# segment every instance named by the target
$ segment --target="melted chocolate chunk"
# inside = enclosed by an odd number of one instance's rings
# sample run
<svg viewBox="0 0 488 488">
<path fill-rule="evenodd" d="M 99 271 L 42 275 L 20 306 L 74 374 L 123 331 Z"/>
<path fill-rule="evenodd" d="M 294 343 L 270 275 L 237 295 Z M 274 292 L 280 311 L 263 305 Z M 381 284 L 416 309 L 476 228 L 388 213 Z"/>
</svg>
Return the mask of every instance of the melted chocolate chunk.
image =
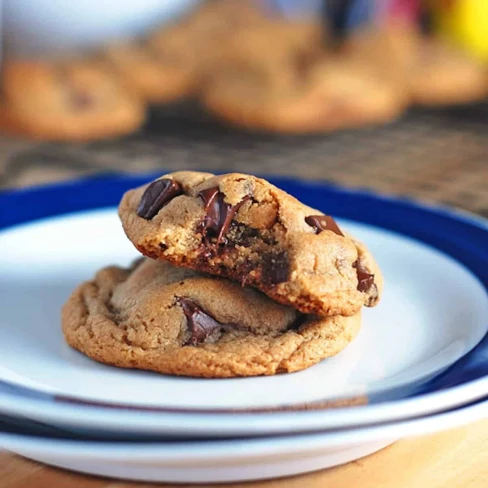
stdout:
<svg viewBox="0 0 488 488">
<path fill-rule="evenodd" d="M 332 217 L 325 215 L 315 215 L 311 216 L 307 216 L 305 219 L 305 222 L 312 227 L 315 228 L 317 234 L 325 230 L 331 231 L 340 236 L 344 236 L 334 219 Z"/>
<path fill-rule="evenodd" d="M 285 252 L 278 254 L 269 254 L 263 257 L 262 276 L 262 281 L 270 285 L 275 285 L 287 281 L 289 276 L 289 262 Z"/>
<path fill-rule="evenodd" d="M 164 178 L 155 181 L 148 186 L 142 197 L 136 212 L 138 216 L 148 220 L 150 220 L 155 217 L 160 210 L 170 201 L 175 197 L 183 193 L 181 185 L 172 179 Z"/>
<path fill-rule="evenodd" d="M 199 197 L 203 200 L 205 207 L 206 215 L 203 222 L 203 230 L 207 232 L 212 231 L 218 233 L 221 218 L 220 213 L 220 207 L 218 199 L 219 191 L 218 187 L 214 187 L 199 192 Z"/>
<path fill-rule="evenodd" d="M 356 262 L 356 268 L 358 281 L 358 285 L 357 289 L 361 292 L 368 292 L 372 286 L 376 286 L 374 283 L 374 274 L 369 273 L 369 270 L 360 264 Z"/>
<path fill-rule="evenodd" d="M 179 298 L 179 302 L 187 319 L 188 326 L 191 332 L 191 336 L 188 343 L 194 346 L 205 341 L 213 332 L 222 327 L 222 325 L 218 322 L 193 301 L 187 298 Z"/>
<path fill-rule="evenodd" d="M 230 205 L 224 201 L 225 195 L 219 191 L 219 187 L 215 187 L 200 191 L 199 196 L 203 200 L 205 207 L 206 215 L 202 224 L 202 231 L 204 238 L 205 244 L 209 246 L 211 237 L 216 237 L 216 244 L 219 245 L 222 241 L 229 228 L 235 214 L 246 200 L 250 199 L 249 195 L 235 205 Z"/>
</svg>

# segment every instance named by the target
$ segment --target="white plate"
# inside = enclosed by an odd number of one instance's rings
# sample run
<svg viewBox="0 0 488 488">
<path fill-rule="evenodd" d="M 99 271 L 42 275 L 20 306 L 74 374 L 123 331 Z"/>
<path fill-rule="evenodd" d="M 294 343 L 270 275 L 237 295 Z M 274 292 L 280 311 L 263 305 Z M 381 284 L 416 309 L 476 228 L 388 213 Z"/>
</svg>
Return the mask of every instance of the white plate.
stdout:
<svg viewBox="0 0 488 488">
<path fill-rule="evenodd" d="M 488 416 L 488 401 L 461 409 L 417 420 L 347 431 L 249 440 L 239 440 L 162 443 L 117 443 L 52 439 L 40 437 L 0 433 L 0 447 L 29 458 L 52 465 L 76 471 L 117 478 L 151 481 L 190 483 L 209 483 L 239 481 L 273 478 L 294 475 L 331 467 L 354 460 L 379 450 L 400 438 L 427 434 L 473 422 Z"/>
<path fill-rule="evenodd" d="M 271 377 L 228 380 L 209 380 L 169 377 L 146 372 L 120 370 L 93 362 L 67 347 L 61 336 L 58 309 L 80 281 L 90 278 L 96 269 L 109 263 L 127 264 L 137 254 L 123 234 L 113 208 L 125 190 L 140 185 L 152 177 L 111 176 L 0 194 L 0 269 L 0 412 L 25 416 L 76 431 L 89 429 L 114 435 L 242 436 L 295 432 L 360 425 L 410 418 L 464 405 L 488 394 L 488 251 L 487 222 L 448 211 L 377 196 L 367 192 L 349 191 L 325 185 L 276 178 L 272 181 L 310 205 L 346 219 L 340 222 L 368 244 L 382 265 L 387 284 L 384 299 L 378 308 L 365 311 L 364 325 L 358 339 L 341 354 L 301 373 Z M 347 408 L 328 409 L 314 402 L 350 399 L 368 404 Z M 305 403 L 310 411 L 288 412 L 279 409 L 295 409 Z M 268 413 L 254 413 L 264 408 Z"/>
<path fill-rule="evenodd" d="M 344 397 L 361 396 L 414 383 L 443 370 L 473 348 L 487 332 L 488 300 L 484 289 L 475 277 L 454 260 L 424 245 L 404 237 L 363 225 L 341 222 L 343 227 L 368 244 L 379 260 L 387 284 L 381 306 L 364 311 L 364 323 L 358 338 L 341 354 L 304 371 L 293 374 L 239 379 L 212 380 L 172 377 L 142 371 L 117 369 L 93 361 L 65 345 L 60 328 L 59 310 L 76 284 L 93 276 L 97 269 L 109 263 L 125 265 L 137 256 L 133 247 L 124 236 L 115 209 L 61 217 L 12 229 L 0 235 L 0 309 L 2 313 L 0 323 L 0 380 L 48 393 L 93 402 L 184 410 L 256 409 L 280 406 L 292 406 Z"/>
</svg>

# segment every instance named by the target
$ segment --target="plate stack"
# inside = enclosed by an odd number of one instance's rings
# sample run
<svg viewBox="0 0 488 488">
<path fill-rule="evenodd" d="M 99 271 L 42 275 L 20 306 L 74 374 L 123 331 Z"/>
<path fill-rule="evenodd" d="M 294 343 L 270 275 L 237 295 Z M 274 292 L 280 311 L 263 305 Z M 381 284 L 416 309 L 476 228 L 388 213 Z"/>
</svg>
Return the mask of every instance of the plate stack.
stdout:
<svg viewBox="0 0 488 488">
<path fill-rule="evenodd" d="M 339 354 L 301 372 L 263 377 L 212 379 L 169 376 L 143 371 L 125 370 L 97 363 L 70 348 L 64 341 L 60 325 L 60 309 L 75 287 L 109 262 L 126 267 L 138 254 L 125 238 L 115 209 L 124 191 L 144 184 L 150 177 L 110 176 L 47 187 L 1 193 L 0 199 L 0 448 L 52 465 L 77 471 L 119 478 L 174 482 L 219 482 L 273 478 L 327 468 L 368 455 L 404 437 L 434 432 L 488 417 L 488 227 L 486 221 L 455 212 L 325 185 L 274 178 L 272 182 L 312 207 L 336 216 L 341 227 L 368 244 L 383 270 L 386 286 L 380 307 L 364 311 L 362 329 L 354 342 Z"/>
</svg>

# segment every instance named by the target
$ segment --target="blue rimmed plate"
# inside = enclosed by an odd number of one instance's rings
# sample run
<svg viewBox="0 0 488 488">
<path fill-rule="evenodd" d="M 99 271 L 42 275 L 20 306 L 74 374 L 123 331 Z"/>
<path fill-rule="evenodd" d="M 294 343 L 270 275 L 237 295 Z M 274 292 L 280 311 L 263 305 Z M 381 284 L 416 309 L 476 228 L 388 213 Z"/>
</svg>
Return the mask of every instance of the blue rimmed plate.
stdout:
<svg viewBox="0 0 488 488">
<path fill-rule="evenodd" d="M 108 176 L 48 187 L 10 192 L 0 195 L 0 323 L 0 412 L 22 415 L 73 429 L 103 429 L 107 432 L 201 436 L 249 435 L 344 427 L 418 416 L 462 405 L 488 393 L 488 250 L 488 230 L 484 221 L 440 209 L 423 207 L 410 202 L 379 197 L 370 193 L 348 191 L 320 183 L 309 183 L 276 178 L 271 181 L 311 206 L 338 217 L 343 227 L 368 244 L 385 273 L 386 291 L 381 305 L 364 313 L 363 327 L 357 339 L 342 353 L 300 373 L 270 377 L 221 380 L 178 378 L 137 371 L 120 370 L 93 362 L 64 344 L 59 324 L 59 308 L 75 286 L 106 264 L 128 264 L 137 254 L 124 236 L 114 208 L 124 191 L 150 180 L 153 175 L 144 177 Z"/>
</svg>

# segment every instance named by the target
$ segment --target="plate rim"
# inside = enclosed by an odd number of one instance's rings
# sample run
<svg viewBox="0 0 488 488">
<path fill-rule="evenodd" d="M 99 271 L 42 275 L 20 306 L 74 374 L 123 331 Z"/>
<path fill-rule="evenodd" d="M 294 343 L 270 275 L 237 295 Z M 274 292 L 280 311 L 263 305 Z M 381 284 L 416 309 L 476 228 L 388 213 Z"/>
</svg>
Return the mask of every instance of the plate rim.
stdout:
<svg viewBox="0 0 488 488">
<path fill-rule="evenodd" d="M 116 451 L 106 455 L 106 459 L 115 459 L 123 453 L 126 458 L 148 461 L 162 456 L 166 460 L 181 459 L 183 455 L 185 460 L 198 459 L 197 460 L 230 458 L 239 454 L 249 458 L 261 455 L 282 455 L 319 449 L 343 447 L 348 445 L 371 442 L 375 440 L 397 439 L 414 436 L 431 434 L 440 431 L 463 426 L 488 418 L 488 397 L 483 400 L 452 410 L 419 418 L 343 430 L 284 435 L 275 437 L 266 437 L 247 439 L 232 438 L 228 439 L 214 439 L 207 441 L 192 440 L 141 442 L 98 440 L 94 441 L 71 438 L 67 439 L 52 438 L 48 436 L 4 433 L 0 427 L 0 446 L 10 439 L 14 444 L 27 440 L 34 448 L 39 449 L 39 438 L 44 442 L 43 449 L 50 453 L 62 448 L 64 457 L 74 457 L 80 445 L 87 446 L 85 456 L 95 459 L 99 457 L 104 448 L 111 448 Z M 300 442 L 311 442 L 311 446 L 296 446 Z M 219 452 L 211 453 L 212 448 Z M 208 449 L 201 449 L 204 444 Z"/>
<path fill-rule="evenodd" d="M 406 195 L 397 195 L 361 186 L 354 187 L 342 185 L 336 182 L 328 180 L 315 180 L 304 178 L 296 178 L 284 175 L 268 174 L 257 174 L 256 176 L 270 180 L 321 188 L 326 188 L 341 193 L 367 196 L 393 203 L 415 207 L 419 209 L 467 222 L 478 227 L 483 230 L 488 230 L 488 218 L 458 207 L 452 207 L 432 201 L 419 199 Z M 135 182 L 135 185 L 142 185 L 167 173 L 163 169 L 159 171 L 153 171 L 140 173 L 104 172 L 80 176 L 66 180 L 41 184 L 31 185 L 27 187 L 0 188 L 0 205 L 3 200 L 18 199 L 30 194 L 42 195 L 48 192 L 79 187 L 87 184 L 113 182 L 125 183 Z M 4 222 L 0 213 L 0 231 L 34 221 L 39 222 L 50 217 L 66 215 L 91 209 L 99 209 L 112 207 L 117 204 L 95 205 L 89 208 L 83 207 L 78 210 L 59 211 L 52 213 L 41 212 L 41 217 L 34 216 L 25 218 L 15 219 L 16 223 Z M 212 171 L 217 175 L 226 173 L 221 171 Z M 201 169 L 202 172 L 209 172 L 210 170 Z"/>
</svg>

